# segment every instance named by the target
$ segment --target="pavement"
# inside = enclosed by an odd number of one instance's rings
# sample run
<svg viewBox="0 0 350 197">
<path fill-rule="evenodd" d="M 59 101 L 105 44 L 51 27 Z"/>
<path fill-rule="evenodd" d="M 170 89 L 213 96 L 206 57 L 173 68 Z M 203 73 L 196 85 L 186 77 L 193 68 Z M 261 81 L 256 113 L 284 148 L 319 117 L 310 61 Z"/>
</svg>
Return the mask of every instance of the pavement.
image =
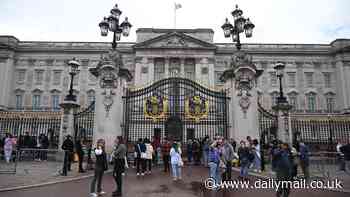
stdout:
<svg viewBox="0 0 350 197">
<path fill-rule="evenodd" d="M 72 165 L 72 170 L 67 177 L 60 176 L 58 172 L 61 168 L 61 162 L 19 162 L 17 168 L 17 174 L 0 174 L 0 197 L 37 197 L 41 196 L 50 197 L 88 196 L 89 192 L 89 187 L 93 171 L 85 173 L 77 173 L 77 164 Z M 186 165 L 183 169 L 183 181 L 173 182 L 169 173 L 162 172 L 160 168 L 153 169 L 152 174 L 141 178 L 136 176 L 135 169 L 129 168 L 124 179 L 124 196 L 137 197 L 166 197 L 170 196 L 181 197 L 215 197 L 238 196 L 242 197 L 249 196 L 258 196 L 260 197 L 275 196 L 274 189 L 241 188 L 231 189 L 222 189 L 218 191 L 206 190 L 203 183 L 208 176 L 208 168 L 197 166 Z M 293 189 L 290 196 L 293 197 L 345 197 L 350 195 L 339 190 L 334 191 L 321 189 Z M 111 173 L 106 173 L 103 180 L 103 189 L 108 193 L 104 196 L 110 196 L 115 189 L 115 184 Z M 266 173 L 259 174 L 253 173 L 250 178 L 251 182 L 271 177 L 273 174 Z M 350 176 L 344 178 L 348 182 L 344 182 L 344 186 L 349 187 L 350 181 Z M 238 177 L 238 168 L 234 168 L 233 177 Z M 0 163 L 3 168 L 4 164 Z"/>
</svg>

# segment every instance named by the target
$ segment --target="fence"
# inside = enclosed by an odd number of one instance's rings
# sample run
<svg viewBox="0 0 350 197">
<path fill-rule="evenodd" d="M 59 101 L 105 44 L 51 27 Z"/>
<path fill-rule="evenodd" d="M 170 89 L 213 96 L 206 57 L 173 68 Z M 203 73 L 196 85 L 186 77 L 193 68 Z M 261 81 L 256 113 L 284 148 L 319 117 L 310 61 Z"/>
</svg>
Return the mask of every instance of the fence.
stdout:
<svg viewBox="0 0 350 197">
<path fill-rule="evenodd" d="M 338 141 L 342 141 L 344 143 L 348 142 L 350 135 L 350 117 L 346 115 L 334 114 L 330 116 L 326 114 L 313 115 L 307 114 L 291 114 L 291 126 L 293 134 L 294 140 L 301 140 L 311 146 L 311 148 L 324 150 L 335 151 L 335 147 Z"/>
<path fill-rule="evenodd" d="M 0 136 L 2 140 L 6 133 L 10 133 L 17 138 L 20 146 L 23 145 L 23 139 L 26 133 L 28 133 L 31 140 L 31 146 L 35 146 L 39 135 L 43 134 L 48 137 L 49 141 L 50 147 L 54 148 L 58 148 L 59 130 L 60 132 L 61 116 L 62 118 L 61 112 L 33 111 L 21 112 L 8 112 L 0 112 Z"/>
</svg>

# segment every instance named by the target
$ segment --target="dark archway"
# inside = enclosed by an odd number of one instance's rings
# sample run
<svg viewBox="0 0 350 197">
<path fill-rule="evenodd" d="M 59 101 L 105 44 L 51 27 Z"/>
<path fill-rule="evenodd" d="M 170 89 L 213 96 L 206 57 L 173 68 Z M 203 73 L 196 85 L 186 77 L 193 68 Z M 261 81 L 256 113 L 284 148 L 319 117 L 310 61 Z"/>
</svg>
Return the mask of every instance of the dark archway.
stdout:
<svg viewBox="0 0 350 197">
<path fill-rule="evenodd" d="M 183 125 L 182 121 L 179 117 L 175 116 L 172 116 L 168 118 L 165 123 L 165 135 L 170 139 L 178 141 L 182 141 L 183 137 Z"/>
</svg>

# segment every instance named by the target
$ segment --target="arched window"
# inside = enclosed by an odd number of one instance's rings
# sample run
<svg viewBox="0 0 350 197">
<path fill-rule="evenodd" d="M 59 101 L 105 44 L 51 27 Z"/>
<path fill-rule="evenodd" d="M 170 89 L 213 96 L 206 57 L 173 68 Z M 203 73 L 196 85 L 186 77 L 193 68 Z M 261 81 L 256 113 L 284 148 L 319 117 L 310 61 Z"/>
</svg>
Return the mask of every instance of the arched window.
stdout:
<svg viewBox="0 0 350 197">
<path fill-rule="evenodd" d="M 16 110 L 22 110 L 23 108 L 23 103 L 24 91 L 19 89 L 18 88 L 15 92 L 15 106 Z"/>
<path fill-rule="evenodd" d="M 329 112 L 334 112 L 335 108 L 335 94 L 333 93 L 328 93 L 325 95 L 326 107 L 326 111 Z"/>
<path fill-rule="evenodd" d="M 314 93 L 310 93 L 306 95 L 307 99 L 307 110 L 311 112 L 315 112 L 316 110 L 316 94 Z"/>
<path fill-rule="evenodd" d="M 59 111 L 60 109 L 60 105 L 59 107 L 60 101 L 60 92 L 57 90 L 53 90 L 55 91 L 51 91 L 51 107 L 53 111 Z"/>
<path fill-rule="evenodd" d="M 292 110 L 297 110 L 298 108 L 298 102 L 297 98 L 298 96 L 296 92 L 292 92 L 288 94 L 288 97 L 289 103 L 292 107 Z"/>
<path fill-rule="evenodd" d="M 32 106 L 33 110 L 40 110 L 41 106 L 42 98 L 42 91 L 37 89 L 38 90 L 34 90 L 32 96 Z"/>
<path fill-rule="evenodd" d="M 87 105 L 89 105 L 93 102 L 95 101 L 95 91 L 93 90 L 89 90 L 87 93 Z"/>
</svg>

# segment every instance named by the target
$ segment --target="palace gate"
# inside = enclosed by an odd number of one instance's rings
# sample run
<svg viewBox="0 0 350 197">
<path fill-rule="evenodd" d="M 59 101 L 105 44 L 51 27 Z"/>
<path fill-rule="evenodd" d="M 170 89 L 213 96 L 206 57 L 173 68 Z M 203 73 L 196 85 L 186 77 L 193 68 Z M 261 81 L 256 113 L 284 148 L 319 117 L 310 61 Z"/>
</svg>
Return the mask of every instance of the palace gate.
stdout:
<svg viewBox="0 0 350 197">
<path fill-rule="evenodd" d="M 129 88 L 123 98 L 124 106 L 124 114 L 123 133 L 128 142 L 134 142 L 141 138 L 147 138 L 152 139 L 153 136 L 161 138 L 168 137 L 185 143 L 188 139 L 201 138 L 208 136 L 213 137 L 217 134 L 227 137 L 228 131 L 228 98 L 225 92 L 212 90 L 201 85 L 187 78 L 173 77 L 164 79 L 160 80 L 149 86 L 141 89 L 133 90 Z"/>
</svg>

